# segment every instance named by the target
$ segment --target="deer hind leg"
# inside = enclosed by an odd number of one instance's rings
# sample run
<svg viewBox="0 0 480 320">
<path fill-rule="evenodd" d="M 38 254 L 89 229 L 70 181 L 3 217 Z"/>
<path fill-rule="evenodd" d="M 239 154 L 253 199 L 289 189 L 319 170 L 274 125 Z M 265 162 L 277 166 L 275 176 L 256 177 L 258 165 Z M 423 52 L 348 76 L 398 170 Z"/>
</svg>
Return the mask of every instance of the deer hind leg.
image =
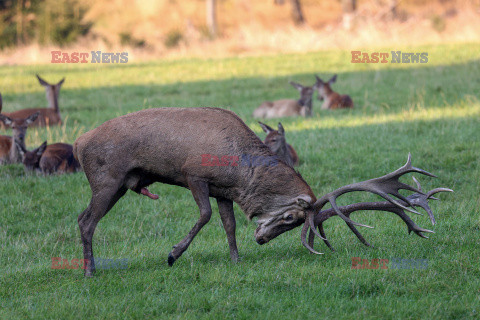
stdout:
<svg viewBox="0 0 480 320">
<path fill-rule="evenodd" d="M 89 206 L 79 215 L 78 220 L 83 246 L 84 258 L 86 262 L 85 267 L 85 277 L 92 277 L 95 271 L 95 265 L 92 246 L 92 241 L 96 226 L 101 219 L 127 191 L 127 188 L 123 187 L 117 188 L 104 188 L 97 192 L 93 191 L 91 200 Z"/>
<path fill-rule="evenodd" d="M 233 201 L 223 198 L 217 198 L 217 202 L 221 219 L 225 230 L 227 235 L 227 239 L 230 251 L 230 257 L 233 262 L 237 262 L 239 257 L 238 252 L 235 233 L 236 229 L 236 222 L 234 214 L 233 205 Z"/>
<path fill-rule="evenodd" d="M 171 267 L 177 259 L 186 251 L 189 245 L 190 245 L 194 238 L 203 227 L 210 220 L 212 211 L 209 200 L 209 187 L 207 182 L 190 177 L 187 177 L 188 185 L 195 200 L 199 208 L 200 212 L 200 217 L 194 226 L 185 238 L 176 245 L 172 249 L 168 256 L 168 263 Z"/>
</svg>

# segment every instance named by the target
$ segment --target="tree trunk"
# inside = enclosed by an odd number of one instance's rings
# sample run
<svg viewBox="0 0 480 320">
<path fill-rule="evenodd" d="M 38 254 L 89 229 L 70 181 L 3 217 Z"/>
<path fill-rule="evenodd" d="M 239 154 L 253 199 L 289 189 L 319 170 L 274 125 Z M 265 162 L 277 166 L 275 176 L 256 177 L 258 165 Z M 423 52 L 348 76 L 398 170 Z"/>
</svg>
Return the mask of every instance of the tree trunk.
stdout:
<svg viewBox="0 0 480 320">
<path fill-rule="evenodd" d="M 301 5 L 300 0 L 291 0 L 292 10 L 292 16 L 293 20 L 296 25 L 300 25 L 305 23 L 305 19 L 303 14 Z"/>
<path fill-rule="evenodd" d="M 207 27 L 211 37 L 215 37 L 217 34 L 217 27 L 216 6 L 216 0 L 205 0 L 207 1 L 206 8 Z"/>
<path fill-rule="evenodd" d="M 395 19 L 397 18 L 397 12 L 398 4 L 398 0 L 391 0 L 390 3 L 390 13 L 392 18 Z"/>
<path fill-rule="evenodd" d="M 356 0 L 342 0 L 342 9 L 343 11 L 342 22 L 344 29 L 349 30 L 351 30 L 353 26 L 353 22 L 356 9 Z"/>
<path fill-rule="evenodd" d="M 17 45 L 23 44 L 24 42 L 24 35 L 23 24 L 24 20 L 23 15 L 23 10 L 24 2 L 23 0 L 19 0 L 17 1 L 16 28 L 16 35 Z"/>
</svg>

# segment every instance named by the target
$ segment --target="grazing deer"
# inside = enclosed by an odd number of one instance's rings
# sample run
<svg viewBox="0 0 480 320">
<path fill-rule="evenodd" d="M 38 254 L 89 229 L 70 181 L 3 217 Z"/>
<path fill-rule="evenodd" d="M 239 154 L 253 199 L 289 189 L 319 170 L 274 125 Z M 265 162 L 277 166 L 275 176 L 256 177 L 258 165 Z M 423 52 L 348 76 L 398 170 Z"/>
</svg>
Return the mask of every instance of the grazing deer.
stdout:
<svg viewBox="0 0 480 320">
<path fill-rule="evenodd" d="M 336 81 L 337 75 L 335 74 L 328 82 L 324 82 L 317 76 L 315 76 L 317 81 L 314 86 L 318 91 L 318 98 L 320 101 L 324 101 L 320 109 L 328 109 L 349 108 L 353 108 L 353 102 L 349 95 L 341 95 L 331 89 L 331 85 Z"/>
<path fill-rule="evenodd" d="M 64 78 L 56 84 L 53 85 L 48 83 L 44 80 L 38 75 L 36 75 L 41 85 L 45 87 L 47 100 L 49 105 L 49 108 L 36 108 L 24 109 L 8 113 L 2 113 L 11 118 L 25 118 L 37 112 L 41 113 L 40 114 L 36 121 L 31 126 L 40 126 L 61 125 L 62 121 L 58 104 L 58 98 L 61 87 L 65 79 Z M 2 107 L 0 103 L 0 113 L 2 109 Z"/>
<path fill-rule="evenodd" d="M 286 142 L 285 133 L 284 129 L 281 123 L 278 123 L 278 130 L 275 130 L 269 126 L 261 122 L 258 122 L 264 131 L 267 135 L 263 143 L 268 146 L 273 153 L 275 154 L 287 164 L 292 167 L 298 165 L 298 156 L 296 152 L 292 146 Z"/>
<path fill-rule="evenodd" d="M 17 147 L 16 143 L 21 146 L 25 148 L 25 139 L 26 133 L 28 126 L 32 124 L 36 120 L 39 115 L 39 111 L 25 118 L 21 118 L 13 119 L 2 114 L 0 114 L 0 122 L 4 124 L 7 127 L 12 127 L 12 136 L 0 136 L 0 164 L 20 163 L 22 161 L 21 156 Z"/>
<path fill-rule="evenodd" d="M 217 202 L 221 219 L 226 232 L 232 261 L 237 261 L 238 255 L 235 233 L 236 225 L 232 202 L 237 203 L 249 219 L 256 217 L 258 226 L 254 235 L 258 244 L 264 244 L 285 232 L 303 224 L 301 235 L 301 243 L 313 253 L 320 253 L 313 249 L 314 235 L 321 237 L 330 247 L 323 230 L 323 222 L 330 217 L 336 215 L 340 216 L 363 243 L 369 245 L 354 226 L 360 225 L 349 218 L 351 213 L 358 210 L 383 210 L 395 213 L 407 224 L 409 230 L 422 237 L 430 230 L 420 228 L 405 214 L 404 210 L 416 212 L 412 207 L 419 206 L 425 209 L 433 220 L 433 215 L 428 205 L 428 199 L 438 192 L 451 190 L 444 188 L 435 189 L 427 193 L 399 181 L 400 176 L 410 172 L 432 175 L 425 171 L 411 166 L 410 156 L 404 167 L 382 177 L 342 187 L 317 199 L 306 181 L 291 167 L 281 161 L 274 165 L 243 166 L 239 165 L 219 166 L 202 166 L 202 154 L 227 155 L 248 155 L 260 157 L 274 157 L 273 153 L 237 115 L 229 111 L 216 108 L 160 108 L 143 110 L 112 119 L 79 137 L 74 144 L 74 154 L 84 170 L 92 191 L 92 197 L 88 206 L 79 216 L 78 220 L 86 265 L 85 276 L 92 276 L 95 268 L 92 240 L 97 224 L 128 190 L 154 198 L 147 188 L 151 183 L 160 182 L 179 186 L 189 189 L 199 209 L 200 217 L 189 233 L 169 253 L 167 263 L 171 266 L 182 255 L 202 228 L 210 219 L 212 212 L 209 198 L 214 197 Z M 360 203 L 337 207 L 336 198 L 351 191 L 368 191 L 386 198 L 386 202 Z M 398 192 L 404 188 L 417 193 L 406 197 Z M 330 201 L 332 208 L 321 210 Z M 307 243 L 307 234 L 310 230 L 310 235 Z"/>
<path fill-rule="evenodd" d="M 69 144 L 59 143 L 51 144 L 47 146 L 46 140 L 41 146 L 31 151 L 28 150 L 17 142 L 17 146 L 21 155 L 24 166 L 27 171 L 37 171 L 47 175 L 56 173 L 57 174 L 72 173 L 76 172 L 80 169 L 80 165 L 73 155 L 73 146 Z"/>
<path fill-rule="evenodd" d="M 312 86 L 303 86 L 297 83 L 290 81 L 289 83 L 300 92 L 300 100 L 287 99 L 263 102 L 253 113 L 253 117 L 258 118 L 267 118 L 265 119 L 273 118 L 295 116 L 301 116 L 308 117 L 312 116 L 312 97 L 314 90 Z"/>
</svg>

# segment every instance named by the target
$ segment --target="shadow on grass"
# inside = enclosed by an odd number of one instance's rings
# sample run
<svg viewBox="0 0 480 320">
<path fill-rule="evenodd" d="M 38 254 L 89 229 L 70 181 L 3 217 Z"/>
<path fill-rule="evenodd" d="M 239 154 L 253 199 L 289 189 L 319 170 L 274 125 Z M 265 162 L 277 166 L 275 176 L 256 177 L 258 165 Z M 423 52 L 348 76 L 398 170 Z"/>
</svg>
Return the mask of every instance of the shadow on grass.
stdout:
<svg viewBox="0 0 480 320">
<path fill-rule="evenodd" d="M 69 115 L 71 119 L 79 121 L 83 125 L 102 122 L 122 114 L 152 107 L 185 107 L 210 106 L 228 108 L 240 115 L 244 119 L 250 119 L 252 111 L 264 101 L 285 98 L 298 99 L 298 92 L 288 84 L 288 79 L 309 85 L 314 84 L 317 71 L 313 70 L 309 73 L 293 73 L 289 75 L 271 78 L 261 77 L 248 77 L 206 81 L 185 81 L 163 85 L 156 84 L 109 86 L 75 89 L 63 88 L 60 95 L 60 106 L 64 117 Z M 480 70 L 480 60 L 473 60 L 465 63 L 433 66 L 421 65 L 405 68 L 353 71 L 339 73 L 337 81 L 332 88 L 342 94 L 349 94 L 354 100 L 356 109 L 334 113 L 339 116 L 343 114 L 368 114 L 397 112 L 413 104 L 421 104 L 425 107 L 459 103 L 467 96 L 477 97 L 480 80 L 476 75 Z M 153 68 L 147 64 L 133 64 L 108 66 L 97 71 L 103 73 L 112 71 L 118 79 L 131 77 L 135 81 L 144 68 Z M 43 92 L 24 93 L 14 95 L 4 92 L 4 111 L 13 111 L 7 106 L 19 98 L 29 101 L 38 101 L 38 105 L 46 104 Z M 91 65 L 84 68 L 64 70 L 68 81 L 75 82 L 75 77 L 71 73 L 86 72 L 97 69 Z M 332 112 L 319 111 L 321 102 L 314 97 L 314 119 Z M 325 79 L 332 74 L 318 74 Z M 166 64 L 162 63 L 153 63 L 153 67 Z"/>
</svg>

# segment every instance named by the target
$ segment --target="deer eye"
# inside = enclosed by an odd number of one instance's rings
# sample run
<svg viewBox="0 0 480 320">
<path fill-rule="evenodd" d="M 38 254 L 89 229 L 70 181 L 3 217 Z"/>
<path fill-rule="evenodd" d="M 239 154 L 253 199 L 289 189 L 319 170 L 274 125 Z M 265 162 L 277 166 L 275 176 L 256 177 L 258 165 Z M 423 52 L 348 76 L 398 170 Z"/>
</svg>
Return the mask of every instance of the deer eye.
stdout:
<svg viewBox="0 0 480 320">
<path fill-rule="evenodd" d="M 293 215 L 289 214 L 288 216 L 283 219 L 286 221 L 293 221 Z"/>
</svg>

